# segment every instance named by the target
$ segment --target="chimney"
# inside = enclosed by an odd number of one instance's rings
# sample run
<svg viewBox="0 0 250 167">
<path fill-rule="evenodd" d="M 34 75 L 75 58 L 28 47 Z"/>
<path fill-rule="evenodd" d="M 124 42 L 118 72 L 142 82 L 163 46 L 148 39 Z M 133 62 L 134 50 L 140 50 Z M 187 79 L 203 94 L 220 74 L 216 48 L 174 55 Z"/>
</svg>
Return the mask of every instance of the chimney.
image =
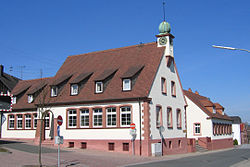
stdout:
<svg viewBox="0 0 250 167">
<path fill-rule="evenodd" d="M 191 92 L 192 92 L 191 88 L 189 88 L 188 91 Z"/>
<path fill-rule="evenodd" d="M 195 94 L 199 95 L 198 91 L 195 91 Z"/>
<path fill-rule="evenodd" d="M 3 76 L 4 66 L 2 65 L 0 65 L 0 76 Z"/>
</svg>

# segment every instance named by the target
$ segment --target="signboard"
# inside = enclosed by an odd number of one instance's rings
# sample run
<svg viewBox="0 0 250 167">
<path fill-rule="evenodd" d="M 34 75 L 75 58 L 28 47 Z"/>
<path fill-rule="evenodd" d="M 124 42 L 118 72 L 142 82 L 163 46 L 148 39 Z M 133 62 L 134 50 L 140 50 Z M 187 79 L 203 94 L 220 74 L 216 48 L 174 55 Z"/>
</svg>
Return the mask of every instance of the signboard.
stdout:
<svg viewBox="0 0 250 167">
<path fill-rule="evenodd" d="M 60 114 L 57 118 L 57 123 L 60 127 L 62 125 L 63 121 L 62 116 Z"/>
<path fill-rule="evenodd" d="M 8 94 L 0 94 L 0 111 L 11 111 L 12 109 L 12 96 Z"/>
<path fill-rule="evenodd" d="M 135 129 L 135 123 L 131 123 L 130 126 L 131 129 Z"/>
</svg>

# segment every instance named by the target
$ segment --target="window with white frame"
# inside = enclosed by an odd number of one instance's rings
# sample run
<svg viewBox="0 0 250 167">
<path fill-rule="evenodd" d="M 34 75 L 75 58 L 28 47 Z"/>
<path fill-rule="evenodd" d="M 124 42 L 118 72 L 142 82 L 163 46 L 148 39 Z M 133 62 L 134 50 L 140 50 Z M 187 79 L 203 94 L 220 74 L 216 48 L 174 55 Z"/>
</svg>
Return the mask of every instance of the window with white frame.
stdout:
<svg viewBox="0 0 250 167">
<path fill-rule="evenodd" d="M 197 134 L 200 134 L 200 123 L 196 123 L 195 122 L 194 127 L 195 132 L 193 133 Z"/>
<path fill-rule="evenodd" d="M 177 109 L 176 112 L 177 126 L 177 128 L 181 128 L 181 110 L 179 109 Z"/>
<path fill-rule="evenodd" d="M 162 119 L 161 121 L 162 117 L 161 109 L 162 111 L 161 106 L 156 106 L 156 127 L 160 127 L 161 125 Z"/>
<path fill-rule="evenodd" d="M 28 95 L 28 103 L 32 103 L 34 99 L 33 95 Z"/>
<path fill-rule="evenodd" d="M 80 126 L 83 127 L 89 127 L 89 109 L 81 109 L 80 112 Z"/>
<path fill-rule="evenodd" d="M 102 108 L 96 108 L 94 109 L 93 110 L 93 126 L 96 127 L 101 127 L 102 125 Z"/>
<path fill-rule="evenodd" d="M 33 127 L 36 128 L 37 126 L 37 118 L 38 120 L 37 114 L 33 114 Z"/>
<path fill-rule="evenodd" d="M 102 93 L 103 91 L 103 82 L 96 82 L 96 91 L 94 92 L 98 93 Z"/>
<path fill-rule="evenodd" d="M 131 79 L 123 79 L 123 91 L 127 91 L 131 90 Z"/>
<path fill-rule="evenodd" d="M 58 87 L 56 86 L 52 86 L 51 89 L 51 96 L 54 97 L 58 95 Z"/>
<path fill-rule="evenodd" d="M 71 87 L 71 95 L 77 95 L 78 93 L 78 84 L 72 84 Z"/>
<path fill-rule="evenodd" d="M 47 128 L 51 127 L 48 125 L 50 125 L 49 120 L 50 122 L 50 116 L 48 112 L 45 116 L 45 128 L 49 129 Z"/>
<path fill-rule="evenodd" d="M 120 110 L 120 117 L 121 121 L 119 122 L 121 122 L 121 126 L 130 126 L 131 122 L 131 107 L 127 106 L 125 107 L 121 107 Z"/>
<path fill-rule="evenodd" d="M 116 126 L 116 108 L 115 107 L 111 107 L 106 109 L 107 126 L 109 127 Z"/>
<path fill-rule="evenodd" d="M 15 96 L 13 96 L 12 100 L 12 104 L 16 104 L 17 97 Z"/>
<path fill-rule="evenodd" d="M 25 129 L 31 129 L 31 116 L 32 115 L 29 114 L 25 115 Z"/>
<path fill-rule="evenodd" d="M 167 124 L 168 128 L 172 128 L 173 127 L 172 120 L 172 108 L 168 107 L 167 110 Z"/>
<path fill-rule="evenodd" d="M 23 116 L 21 115 L 17 115 L 17 129 L 22 129 L 23 125 Z"/>
<path fill-rule="evenodd" d="M 74 109 L 70 110 L 68 110 L 68 127 L 73 128 L 75 128 L 77 125 L 77 111 Z"/>
<path fill-rule="evenodd" d="M 15 120 L 15 116 L 13 115 L 9 115 L 9 129 L 14 129 Z"/>
</svg>

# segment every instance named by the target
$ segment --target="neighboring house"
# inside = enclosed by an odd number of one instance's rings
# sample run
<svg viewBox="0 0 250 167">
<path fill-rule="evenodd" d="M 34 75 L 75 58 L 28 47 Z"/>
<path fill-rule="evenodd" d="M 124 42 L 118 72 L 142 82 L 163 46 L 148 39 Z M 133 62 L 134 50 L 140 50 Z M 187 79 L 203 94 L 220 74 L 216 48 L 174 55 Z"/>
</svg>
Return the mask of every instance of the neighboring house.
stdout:
<svg viewBox="0 0 250 167">
<path fill-rule="evenodd" d="M 19 79 L 4 72 L 4 66 L 2 65 L 0 65 L 0 92 L 1 96 L 7 96 L 5 95 L 9 96 L 11 91 L 12 91 L 12 90 L 18 82 L 21 79 Z M 7 106 L 9 106 L 9 103 L 4 100 L 2 101 L 1 99 L 0 106 L 1 104 L 0 115 L 0 139 L 1 137 L 1 131 L 2 127 L 1 129 L 2 122 L 4 122 L 6 118 L 4 117 L 2 117 L 2 110 L 4 110 L 6 109 L 2 109 L 5 107 L 2 108 L 3 105 L 4 107 L 7 103 Z"/>
<path fill-rule="evenodd" d="M 165 21 L 160 24 L 159 29 L 160 33 L 157 37 L 157 42 L 95 52 L 73 56 L 69 56 L 54 77 L 44 79 L 21 81 L 12 92 L 16 99 L 16 104 L 13 105 L 13 111 L 4 115 L 9 119 L 3 125 L 4 133 L 3 138 L 33 139 L 37 142 L 39 138 L 39 133 L 41 124 L 39 111 L 41 106 L 39 95 L 43 92 L 50 92 L 45 96 L 45 105 L 50 112 L 45 116 L 45 122 L 46 128 L 42 132 L 43 139 L 50 140 L 49 133 L 47 129 L 56 128 L 56 123 L 50 125 L 50 120 L 61 115 L 64 121 L 60 129 L 60 133 L 64 138 L 64 142 L 63 146 L 68 147 L 95 149 L 127 153 L 132 154 L 132 147 L 130 131 L 130 124 L 134 122 L 136 126 L 135 155 L 152 156 L 151 144 L 161 142 L 161 136 L 158 129 L 163 126 L 165 130 L 162 132 L 163 144 L 163 154 L 187 153 L 187 148 L 185 108 L 186 104 L 182 89 L 173 54 L 173 42 L 174 36 L 170 34 L 170 25 Z"/>
<path fill-rule="evenodd" d="M 248 125 L 247 128 L 247 132 L 248 144 L 250 144 L 250 125 Z"/>
<path fill-rule="evenodd" d="M 237 139 L 236 140 L 238 141 L 238 145 L 241 145 L 241 122 L 242 124 L 241 119 L 239 116 L 230 116 L 230 117 L 232 120 L 232 126 L 233 140 Z"/>
<path fill-rule="evenodd" d="M 200 95 L 197 91 L 194 94 L 190 88 L 188 91 L 184 90 L 184 92 L 188 105 L 186 109 L 187 119 L 187 138 L 195 138 L 200 146 L 210 150 L 213 149 L 227 148 L 233 146 L 232 126 L 232 122 L 231 118 L 224 113 L 224 109 L 219 103 L 215 103 L 211 102 L 209 98 Z"/>
<path fill-rule="evenodd" d="M 241 144 L 248 144 L 248 140 L 247 131 L 248 123 L 241 123 L 240 127 L 241 133 Z"/>
</svg>

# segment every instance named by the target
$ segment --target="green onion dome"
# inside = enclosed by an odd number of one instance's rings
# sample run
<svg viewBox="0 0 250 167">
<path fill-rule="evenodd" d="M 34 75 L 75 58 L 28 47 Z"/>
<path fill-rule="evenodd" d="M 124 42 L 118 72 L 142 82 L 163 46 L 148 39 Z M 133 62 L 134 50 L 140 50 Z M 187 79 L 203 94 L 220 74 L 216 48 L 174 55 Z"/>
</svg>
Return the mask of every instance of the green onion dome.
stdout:
<svg viewBox="0 0 250 167">
<path fill-rule="evenodd" d="M 159 28 L 159 32 L 160 34 L 159 35 L 170 33 L 171 30 L 170 25 L 168 22 L 164 21 L 161 23 L 160 22 Z"/>
</svg>

